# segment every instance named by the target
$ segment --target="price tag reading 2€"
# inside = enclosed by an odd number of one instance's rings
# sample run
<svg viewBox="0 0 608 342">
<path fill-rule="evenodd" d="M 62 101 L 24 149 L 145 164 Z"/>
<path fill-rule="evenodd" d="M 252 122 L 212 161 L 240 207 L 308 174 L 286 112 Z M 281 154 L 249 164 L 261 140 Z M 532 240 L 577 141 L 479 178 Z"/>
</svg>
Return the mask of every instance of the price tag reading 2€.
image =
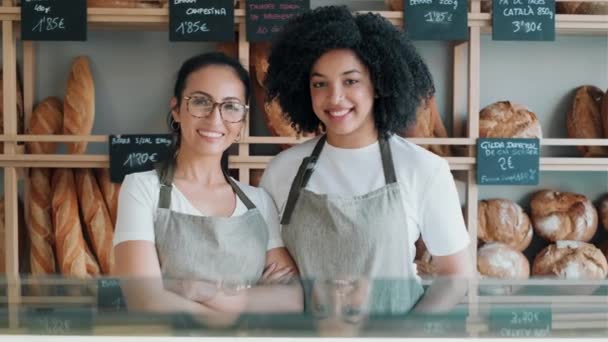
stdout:
<svg viewBox="0 0 608 342">
<path fill-rule="evenodd" d="M 492 17 L 492 40 L 519 40 L 542 41 L 555 41 L 555 0 L 493 0 Z"/>
<path fill-rule="evenodd" d="M 481 138 L 477 140 L 477 183 L 484 185 L 538 185 L 539 179 L 540 143 L 538 139 L 533 139 Z"/>
<path fill-rule="evenodd" d="M 404 0 L 405 4 L 404 8 L 405 28 L 411 39 L 418 40 L 468 40 L 468 24 L 467 20 L 468 0 Z"/>
<path fill-rule="evenodd" d="M 21 0 L 21 36 L 23 40 L 72 41 L 85 41 L 87 38 L 87 5 L 86 0 Z"/>
</svg>

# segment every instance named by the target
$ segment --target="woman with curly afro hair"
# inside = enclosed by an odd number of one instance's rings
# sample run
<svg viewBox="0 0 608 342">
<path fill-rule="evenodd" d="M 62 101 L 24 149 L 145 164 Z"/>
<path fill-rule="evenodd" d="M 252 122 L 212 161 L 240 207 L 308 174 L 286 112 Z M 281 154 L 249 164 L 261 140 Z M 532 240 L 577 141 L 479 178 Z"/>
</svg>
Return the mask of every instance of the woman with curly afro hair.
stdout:
<svg viewBox="0 0 608 342">
<path fill-rule="evenodd" d="M 464 292 L 452 298 L 453 302 L 432 295 L 442 291 L 433 286 L 424 297 L 414 262 L 416 240 L 421 236 L 433 258 L 439 276 L 468 277 L 472 274 L 472 261 L 467 248 L 469 241 L 454 181 L 448 164 L 445 160 L 394 134 L 414 121 L 416 110 L 422 101 L 434 95 L 434 87 L 431 75 L 423 60 L 405 34 L 381 16 L 370 13 L 354 15 L 345 6 L 318 7 L 298 16 L 288 23 L 272 47 L 266 83 L 269 99 L 277 99 L 295 129 L 301 132 L 324 131 L 323 135 L 282 152 L 270 162 L 260 183 L 270 194 L 281 213 L 282 237 L 303 278 L 324 279 L 363 277 L 393 280 L 372 285 L 370 308 L 371 312 L 393 313 L 408 312 L 418 301 L 420 310 L 438 310 L 459 301 Z"/>
</svg>

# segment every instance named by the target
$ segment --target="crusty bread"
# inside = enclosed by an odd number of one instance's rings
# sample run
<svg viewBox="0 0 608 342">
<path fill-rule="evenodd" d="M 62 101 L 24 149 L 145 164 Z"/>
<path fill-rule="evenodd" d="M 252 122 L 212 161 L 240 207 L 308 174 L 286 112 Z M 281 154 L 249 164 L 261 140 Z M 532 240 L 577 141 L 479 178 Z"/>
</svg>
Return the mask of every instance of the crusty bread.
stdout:
<svg viewBox="0 0 608 342">
<path fill-rule="evenodd" d="M 160 8 L 166 6 L 168 0 L 87 0 L 87 7 L 95 7 L 118 8 Z"/>
<path fill-rule="evenodd" d="M 80 56 L 74 59 L 68 79 L 64 102 L 64 115 L 63 130 L 64 134 L 87 135 L 91 133 L 94 121 L 95 113 L 95 92 L 93 80 L 89 64 L 88 57 Z M 87 142 L 75 142 L 67 144 L 69 153 L 74 154 L 80 154 L 86 152 Z"/>
<path fill-rule="evenodd" d="M 57 273 L 55 253 L 55 240 L 52 217 L 53 212 L 52 207 L 51 169 L 32 168 L 30 171 L 29 182 L 28 221 L 28 233 L 30 240 L 30 266 L 32 275 L 49 274 Z"/>
<path fill-rule="evenodd" d="M 118 197 L 120 190 L 120 184 L 111 182 L 109 169 L 100 168 L 95 170 L 96 179 L 105 201 L 106 206 L 110 215 L 112 221 L 113 229 L 116 223 L 117 212 L 118 202 Z"/>
<path fill-rule="evenodd" d="M 530 275 L 530 266 L 528 260 L 521 252 L 506 244 L 498 242 L 494 242 L 482 245 L 479 249 L 477 255 L 477 268 L 480 275 L 490 278 L 513 279 L 527 279 Z"/>
<path fill-rule="evenodd" d="M 542 130 L 536 114 L 521 105 L 507 101 L 501 101 L 488 105 L 480 111 L 479 133 L 481 138 L 542 138 Z"/>
<path fill-rule="evenodd" d="M 543 238 L 551 242 L 563 240 L 589 241 L 594 235 L 597 229 L 598 221 L 598 216 L 595 208 L 588 198 L 583 195 L 565 192 L 557 192 L 549 190 L 542 190 L 535 193 L 531 200 L 531 216 L 534 228 L 536 233 Z"/>
<path fill-rule="evenodd" d="M 604 93 L 601 89 L 588 85 L 579 87 L 575 93 L 571 108 L 567 115 L 567 129 L 569 138 L 588 139 L 599 139 L 604 138 L 604 130 L 601 115 L 601 104 Z M 597 157 L 608 156 L 608 148 L 604 146 L 578 146 L 577 149 L 586 157 Z"/>
<path fill-rule="evenodd" d="M 402 0 L 386 0 L 384 1 L 387 6 L 389 10 L 394 11 L 403 11 L 404 7 L 404 1 Z"/>
<path fill-rule="evenodd" d="M 608 89 L 604 94 L 604 95 L 601 102 L 600 109 L 600 119 L 602 124 L 603 130 L 603 136 L 604 138 L 608 138 Z"/>
<path fill-rule="evenodd" d="M 87 261 L 87 247 L 84 238 L 78 210 L 78 203 L 73 171 L 69 169 L 57 169 L 53 172 L 52 183 L 52 191 L 53 225 L 55 229 L 56 251 L 59 268 L 63 276 L 67 277 L 88 278 Z"/>
<path fill-rule="evenodd" d="M 17 75 L 16 94 L 14 94 L 16 98 L 17 132 L 22 134 L 24 131 L 24 113 L 22 88 L 21 84 L 19 80 L 19 75 Z M 4 93 L 3 84 L 3 70 L 0 66 L 0 133 L 4 135 L 4 103 L 3 99 Z M 3 146 L 5 145 L 0 141 L 0 153 L 4 151 Z"/>
<path fill-rule="evenodd" d="M 114 263 L 113 246 L 112 242 L 113 238 L 113 225 L 102 194 L 92 170 L 90 169 L 77 169 L 75 172 L 75 180 L 78 197 L 78 201 L 86 229 L 95 255 L 104 274 L 111 274 L 113 269 Z"/>
<path fill-rule="evenodd" d="M 600 250 L 591 244 L 578 241 L 559 241 L 544 248 L 534 259 L 532 274 L 536 276 L 541 276 L 556 277 L 564 279 L 604 279 L 608 272 L 608 264 L 606 258 Z"/>
<path fill-rule="evenodd" d="M 254 67 L 255 73 L 255 77 L 257 81 L 258 85 L 264 87 L 264 80 L 269 66 L 268 59 L 271 46 L 269 42 L 263 42 L 251 44 L 251 56 L 252 64 Z"/>
<path fill-rule="evenodd" d="M 43 135 L 58 134 L 62 132 L 63 122 L 63 105 L 59 99 L 55 97 L 47 97 L 40 102 L 34 109 L 30 118 L 28 130 L 29 134 L 39 134 Z M 50 154 L 55 153 L 57 144 L 53 142 L 26 142 L 26 146 L 28 153 L 39 154 Z"/>
<path fill-rule="evenodd" d="M 605 230 L 608 230 L 608 194 L 601 199 L 601 200 L 599 204 L 599 213 L 600 221 Z"/>
<path fill-rule="evenodd" d="M 604 15 L 608 14 L 608 3 L 604 2 L 556 2 L 556 12 L 559 14 L 589 14 Z"/>
<path fill-rule="evenodd" d="M 518 251 L 523 251 L 528 247 L 532 239 L 533 233 L 533 229 L 529 217 L 517 203 L 504 199 L 491 199 L 480 201 L 478 207 L 478 238 L 487 243 L 492 242 L 501 242 L 511 246 Z"/>
<path fill-rule="evenodd" d="M 441 118 L 436 102 L 435 97 L 432 97 L 421 101 L 416 113 L 416 121 L 409 126 L 404 130 L 397 133 L 401 136 L 406 137 L 431 137 L 442 138 L 448 136 L 447 132 Z M 422 145 L 422 147 L 427 149 L 438 155 L 446 157 L 452 155 L 450 145 Z"/>
</svg>

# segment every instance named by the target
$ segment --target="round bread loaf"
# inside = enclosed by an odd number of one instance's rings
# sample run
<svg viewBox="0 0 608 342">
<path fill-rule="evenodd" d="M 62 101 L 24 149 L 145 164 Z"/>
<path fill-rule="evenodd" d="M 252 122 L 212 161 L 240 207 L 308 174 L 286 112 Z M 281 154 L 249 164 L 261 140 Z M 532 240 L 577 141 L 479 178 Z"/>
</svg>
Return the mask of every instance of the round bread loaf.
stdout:
<svg viewBox="0 0 608 342">
<path fill-rule="evenodd" d="M 404 7 L 404 1 L 402 0 L 385 0 L 385 3 L 389 9 L 389 10 L 394 11 L 403 11 Z"/>
<path fill-rule="evenodd" d="M 604 229 L 608 231 L 608 195 L 604 197 L 603 197 L 599 205 L 599 212 L 600 220 L 604 228 Z"/>
<path fill-rule="evenodd" d="M 556 2 L 556 12 L 559 14 L 593 14 L 604 15 L 608 14 L 608 2 Z"/>
<path fill-rule="evenodd" d="M 527 279 L 530 275 L 530 266 L 528 260 L 521 252 L 506 244 L 498 242 L 493 242 L 484 245 L 478 249 L 477 264 L 478 271 L 481 276 L 490 278 L 511 279 Z"/>
<path fill-rule="evenodd" d="M 512 247 L 518 251 L 523 251 L 528 247 L 532 239 L 533 233 L 533 229 L 528 216 L 518 204 L 509 200 L 503 199 L 480 200 L 478 207 L 478 238 L 487 243 L 492 242 L 502 242 Z"/>
<path fill-rule="evenodd" d="M 602 252 L 592 244 L 578 241 L 558 241 L 543 249 L 534 259 L 532 273 L 535 276 L 544 276 L 557 277 L 563 279 L 577 279 L 600 280 L 605 278 L 608 272 L 608 264 L 606 258 Z"/>
<path fill-rule="evenodd" d="M 585 85 L 577 88 L 573 97 L 571 109 L 567 112 L 566 119 L 566 127 L 569 138 L 586 139 L 599 139 L 604 138 L 608 128 L 603 126 L 608 126 L 608 110 L 602 111 L 602 104 L 605 94 L 603 90 L 591 85 Z M 577 146 L 577 148 L 584 157 L 604 157 L 608 155 L 608 148 L 604 146 Z"/>
<path fill-rule="evenodd" d="M 561 240 L 588 241 L 593 237 L 597 229 L 598 221 L 597 211 L 591 202 L 583 195 L 565 192 L 557 192 L 549 190 L 541 190 L 534 194 L 531 201 L 531 216 L 535 232 L 544 239 L 553 242 Z"/>
<path fill-rule="evenodd" d="M 542 138 L 542 132 L 540 124 L 535 114 L 523 106 L 509 101 L 500 101 L 487 106 L 480 111 L 480 137 L 485 138 Z"/>
</svg>

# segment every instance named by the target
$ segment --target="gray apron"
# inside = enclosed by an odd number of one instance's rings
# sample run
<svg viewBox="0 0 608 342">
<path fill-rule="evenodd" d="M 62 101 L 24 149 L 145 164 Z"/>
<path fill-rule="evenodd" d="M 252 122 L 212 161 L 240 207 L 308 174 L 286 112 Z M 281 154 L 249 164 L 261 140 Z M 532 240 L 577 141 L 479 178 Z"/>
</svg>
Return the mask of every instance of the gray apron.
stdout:
<svg viewBox="0 0 608 342">
<path fill-rule="evenodd" d="M 329 279 L 368 278 L 372 281 L 368 304 L 370 313 L 381 314 L 396 314 L 408 312 L 420 298 L 424 291 L 416 276 L 408 249 L 410 245 L 406 217 L 402 203 L 402 195 L 396 177 L 389 142 L 385 139 L 379 139 L 379 143 L 386 186 L 366 194 L 349 198 L 328 194 L 317 194 L 305 188 L 325 143 L 324 135 L 316 145 L 311 155 L 304 159 L 292 184 L 281 222 L 283 241 L 297 264 L 303 278 L 314 279 Z M 352 172 L 356 172 L 355 164 Z"/>
<path fill-rule="evenodd" d="M 240 200 L 244 203 L 248 210 L 245 214 L 233 217 L 218 217 L 189 215 L 170 210 L 174 163 L 168 163 L 157 169 L 161 186 L 159 196 L 159 201 L 154 224 L 155 234 L 155 241 L 163 278 L 170 280 L 202 280 L 220 283 L 227 281 L 251 285 L 255 284 L 261 276 L 265 264 L 266 252 L 269 237 L 266 223 L 257 208 L 230 177 L 226 175 L 226 179 Z"/>
</svg>

